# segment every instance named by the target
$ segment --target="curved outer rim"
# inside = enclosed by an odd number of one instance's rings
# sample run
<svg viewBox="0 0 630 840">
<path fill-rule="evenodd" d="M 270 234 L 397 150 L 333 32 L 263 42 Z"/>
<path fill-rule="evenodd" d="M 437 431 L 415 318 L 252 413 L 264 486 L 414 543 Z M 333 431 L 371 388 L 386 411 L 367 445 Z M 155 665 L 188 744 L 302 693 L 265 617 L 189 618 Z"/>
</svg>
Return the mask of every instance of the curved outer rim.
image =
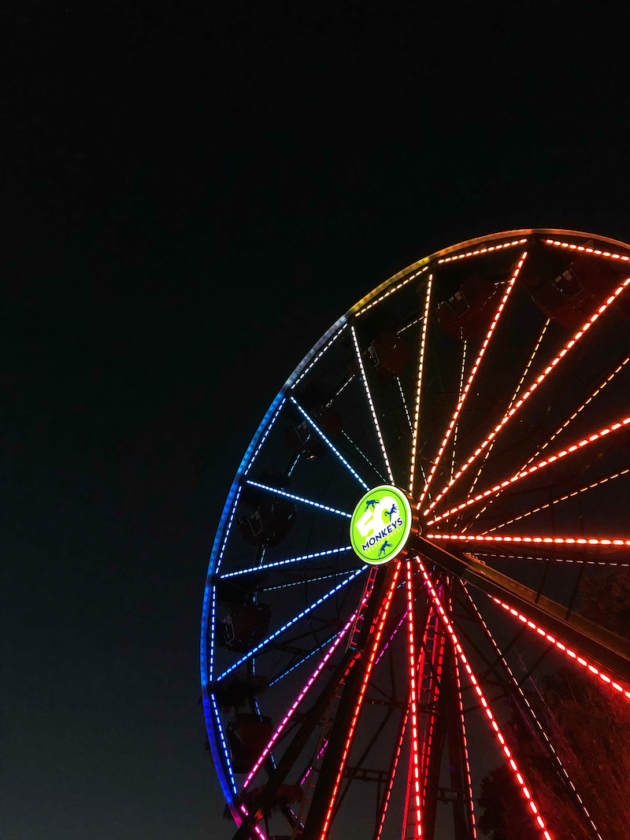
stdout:
<svg viewBox="0 0 630 840">
<path fill-rule="evenodd" d="M 413 517 L 413 513 L 409 501 L 405 492 L 396 485 L 388 484 L 383 484 L 371 488 L 358 502 L 353 513 L 351 524 L 352 525 L 356 511 L 371 494 L 380 490 L 394 491 L 404 503 L 407 516 L 404 535 L 397 551 L 385 559 L 380 561 L 372 560 L 367 560 L 355 547 L 351 536 L 351 541 L 353 549 L 357 557 L 364 563 L 369 566 L 378 566 L 386 564 L 400 555 L 405 549 L 411 532 Z"/>
<path fill-rule="evenodd" d="M 297 366 L 285 383 L 269 408 L 254 435 L 238 468 L 227 497 L 219 522 L 210 557 L 204 592 L 202 611 L 200 660 L 203 707 L 211 753 L 215 767 L 224 795 L 237 824 L 241 823 L 242 817 L 235 804 L 236 791 L 229 776 L 226 754 L 222 750 L 223 735 L 215 705 L 211 702 L 207 675 L 209 658 L 208 639 L 213 586 L 212 581 L 228 524 L 243 475 L 252 461 L 252 456 L 265 433 L 270 422 L 284 401 L 286 392 L 291 390 L 323 347 L 340 333 L 357 313 L 391 286 L 440 258 L 462 250 L 506 239 L 529 237 L 533 235 L 546 235 L 558 237 L 576 237 L 610 245 L 628 252 L 630 245 L 615 239 L 580 231 L 548 228 L 511 230 L 469 239 L 436 252 L 406 267 L 382 283 L 361 299 L 334 323 Z"/>
</svg>

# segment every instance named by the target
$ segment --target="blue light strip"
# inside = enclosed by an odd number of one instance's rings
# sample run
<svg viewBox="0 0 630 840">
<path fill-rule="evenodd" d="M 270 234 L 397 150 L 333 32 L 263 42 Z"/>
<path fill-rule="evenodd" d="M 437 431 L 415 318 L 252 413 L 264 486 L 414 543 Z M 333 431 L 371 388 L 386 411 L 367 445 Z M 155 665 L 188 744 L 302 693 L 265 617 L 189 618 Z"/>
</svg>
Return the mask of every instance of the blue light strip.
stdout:
<svg viewBox="0 0 630 840">
<path fill-rule="evenodd" d="M 248 474 L 252 466 L 276 420 L 284 404 L 284 397 L 280 402 L 274 414 L 256 448 L 244 472 L 244 476 Z"/>
<path fill-rule="evenodd" d="M 225 532 L 221 547 L 216 564 L 215 575 L 219 570 L 221 565 L 227 542 L 229 536 L 241 493 L 242 488 L 239 486 L 235 496 L 234 501 L 228 523 Z"/>
<path fill-rule="evenodd" d="M 341 511 L 326 505 L 321 504 L 287 492 L 254 481 L 248 480 L 247 484 L 269 491 L 272 495 L 280 495 L 290 499 L 316 507 L 323 510 L 343 516 L 347 518 L 351 518 L 351 514 Z"/>
<path fill-rule="evenodd" d="M 251 567 L 247 569 L 239 570 L 229 573 L 220 576 L 221 580 L 241 575 L 265 570 L 292 563 L 316 558 L 338 553 L 348 552 L 353 550 L 351 546 L 345 546 L 345 547 L 317 552 L 292 558 L 282 560 L 261 566 Z"/>
<path fill-rule="evenodd" d="M 269 683 L 269 688 L 281 680 L 319 651 L 334 640 L 344 630 L 341 630 L 331 636 L 288 669 Z"/>
<path fill-rule="evenodd" d="M 218 677 L 218 681 L 222 680 L 229 674 L 246 661 L 254 656 L 272 641 L 290 627 L 325 601 L 331 597 L 342 588 L 352 581 L 359 575 L 363 573 L 367 570 L 367 566 L 355 571 L 351 577 L 339 584 L 272 634 L 261 642 L 246 654 L 241 657 L 227 669 Z"/>
<path fill-rule="evenodd" d="M 291 400 L 295 405 L 304 417 L 324 441 L 363 487 L 367 492 L 370 488 L 340 453 L 307 413 L 297 402 L 294 397 L 290 397 Z"/>
<path fill-rule="evenodd" d="M 232 790 L 231 792 L 234 797 L 237 793 L 237 788 L 228 750 L 223 729 L 220 718 L 215 696 L 212 693 L 211 699 L 216 720 L 216 727 L 219 731 L 224 753 L 226 763 L 231 783 Z"/>
</svg>

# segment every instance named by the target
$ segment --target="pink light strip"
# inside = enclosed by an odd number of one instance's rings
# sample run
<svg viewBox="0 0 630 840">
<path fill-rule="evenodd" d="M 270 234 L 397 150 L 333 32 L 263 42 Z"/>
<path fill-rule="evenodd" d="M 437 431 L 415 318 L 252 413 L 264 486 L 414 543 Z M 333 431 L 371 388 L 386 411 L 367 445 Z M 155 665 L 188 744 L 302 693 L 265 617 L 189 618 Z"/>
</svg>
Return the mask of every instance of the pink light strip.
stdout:
<svg viewBox="0 0 630 840">
<path fill-rule="evenodd" d="M 630 415 L 606 428 L 600 430 L 557 453 L 537 462 L 526 469 L 518 472 L 506 480 L 452 508 L 444 513 L 435 517 L 426 524 L 430 525 L 443 520 L 455 513 L 491 495 L 498 495 L 506 487 L 566 457 L 576 451 L 630 424 Z"/>
<path fill-rule="evenodd" d="M 466 472 L 468 468 L 485 449 L 498 433 L 530 397 L 564 357 L 580 340 L 605 311 L 630 284 L 630 277 L 623 281 L 606 301 L 591 317 L 573 337 L 523 394 L 469 458 L 457 473 L 433 500 L 424 512 L 425 515 L 432 510 L 455 482 Z"/>
<path fill-rule="evenodd" d="M 557 640 L 543 629 L 528 619 L 513 608 L 490 595 L 495 603 L 499 604 L 502 608 L 516 617 L 522 622 L 553 644 L 560 650 L 583 667 L 599 678 L 605 683 L 613 688 L 628 699 L 630 699 L 630 691 L 624 688 L 607 675 L 588 662 L 578 654 L 573 651 Z"/>
<path fill-rule="evenodd" d="M 270 752 L 282 732 L 291 719 L 291 717 L 337 648 L 352 624 L 357 613 L 355 612 L 350 618 L 341 632 L 330 646 L 321 661 L 289 710 L 278 726 L 267 745 L 262 752 L 246 779 L 243 786 L 244 791 L 251 782 L 264 760 Z"/>
<path fill-rule="evenodd" d="M 407 587 L 408 625 L 409 655 L 410 691 L 410 701 L 412 744 L 412 765 L 410 772 L 412 783 L 412 801 L 415 806 L 415 827 L 414 838 L 422 838 L 422 828 L 421 797 L 419 767 L 418 721 L 417 695 L 415 637 L 413 607 L 413 589 L 411 564 L 408 560 L 406 564 Z"/>
<path fill-rule="evenodd" d="M 440 264 L 462 259 L 469 257 L 494 251 L 526 243 L 527 239 L 519 239 L 521 240 L 516 240 L 506 243 L 482 248 L 477 250 L 440 259 L 436 262 Z"/>
<path fill-rule="evenodd" d="M 545 243 L 564 248 L 581 252 L 593 254 L 625 262 L 630 261 L 630 256 L 621 255 L 588 247 L 576 245 L 555 240 L 547 239 Z"/>
<path fill-rule="evenodd" d="M 439 613 L 455 647 L 457 654 L 469 677 L 477 694 L 503 752 L 508 760 L 516 779 L 545 840 L 552 840 L 549 833 L 522 775 L 508 747 L 480 686 L 465 655 L 450 621 L 434 588 L 430 578 L 420 558 L 416 556 L 416 561 L 420 568 L 436 608 Z"/>
<path fill-rule="evenodd" d="M 447 444 L 450 438 L 465 401 L 498 322 L 507 302 L 509 295 L 513 288 L 522 266 L 528 253 L 524 251 L 507 285 L 492 322 L 469 375 L 467 382 L 459 398 L 457 405 L 439 449 L 416 507 L 420 509 L 438 467 Z M 433 502 L 429 507 L 429 511 L 434 506 Z"/>
</svg>

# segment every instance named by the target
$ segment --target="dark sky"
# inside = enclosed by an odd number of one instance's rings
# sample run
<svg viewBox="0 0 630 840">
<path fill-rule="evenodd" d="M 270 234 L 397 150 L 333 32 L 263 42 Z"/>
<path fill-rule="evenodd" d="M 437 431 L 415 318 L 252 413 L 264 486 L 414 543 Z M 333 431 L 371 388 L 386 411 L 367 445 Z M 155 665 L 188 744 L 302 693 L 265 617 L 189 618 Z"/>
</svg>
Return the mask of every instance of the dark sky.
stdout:
<svg viewBox="0 0 630 840">
<path fill-rule="evenodd" d="M 195 840 L 231 837 L 230 824 L 219 825 L 223 802 L 205 752 L 198 672 L 199 618 L 208 555 L 226 491 L 258 421 L 292 369 L 333 321 L 372 287 L 410 262 L 456 241 L 499 230 L 532 226 L 577 228 L 629 241 L 630 95 L 627 38 L 615 4 L 351 2 L 229 2 L 142 0 L 57 3 L 7 0 L 2 5 L 0 176 L 2 207 L 1 443 L 2 648 L 0 834 L 8 840 Z"/>
</svg>

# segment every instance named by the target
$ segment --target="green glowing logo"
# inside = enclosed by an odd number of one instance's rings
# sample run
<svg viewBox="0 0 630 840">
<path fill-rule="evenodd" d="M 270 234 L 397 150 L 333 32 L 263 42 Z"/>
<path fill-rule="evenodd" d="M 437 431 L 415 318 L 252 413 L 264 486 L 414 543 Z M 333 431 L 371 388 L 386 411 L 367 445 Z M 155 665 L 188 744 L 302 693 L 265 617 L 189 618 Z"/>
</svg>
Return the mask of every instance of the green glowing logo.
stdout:
<svg viewBox="0 0 630 840">
<path fill-rule="evenodd" d="M 386 563 L 401 552 L 406 544 L 412 526 L 412 511 L 406 495 L 399 488 L 389 485 L 383 485 L 373 489 L 360 500 L 352 516 L 350 528 L 352 546 L 357 555 L 365 562 L 371 564 L 379 564 Z"/>
</svg>

